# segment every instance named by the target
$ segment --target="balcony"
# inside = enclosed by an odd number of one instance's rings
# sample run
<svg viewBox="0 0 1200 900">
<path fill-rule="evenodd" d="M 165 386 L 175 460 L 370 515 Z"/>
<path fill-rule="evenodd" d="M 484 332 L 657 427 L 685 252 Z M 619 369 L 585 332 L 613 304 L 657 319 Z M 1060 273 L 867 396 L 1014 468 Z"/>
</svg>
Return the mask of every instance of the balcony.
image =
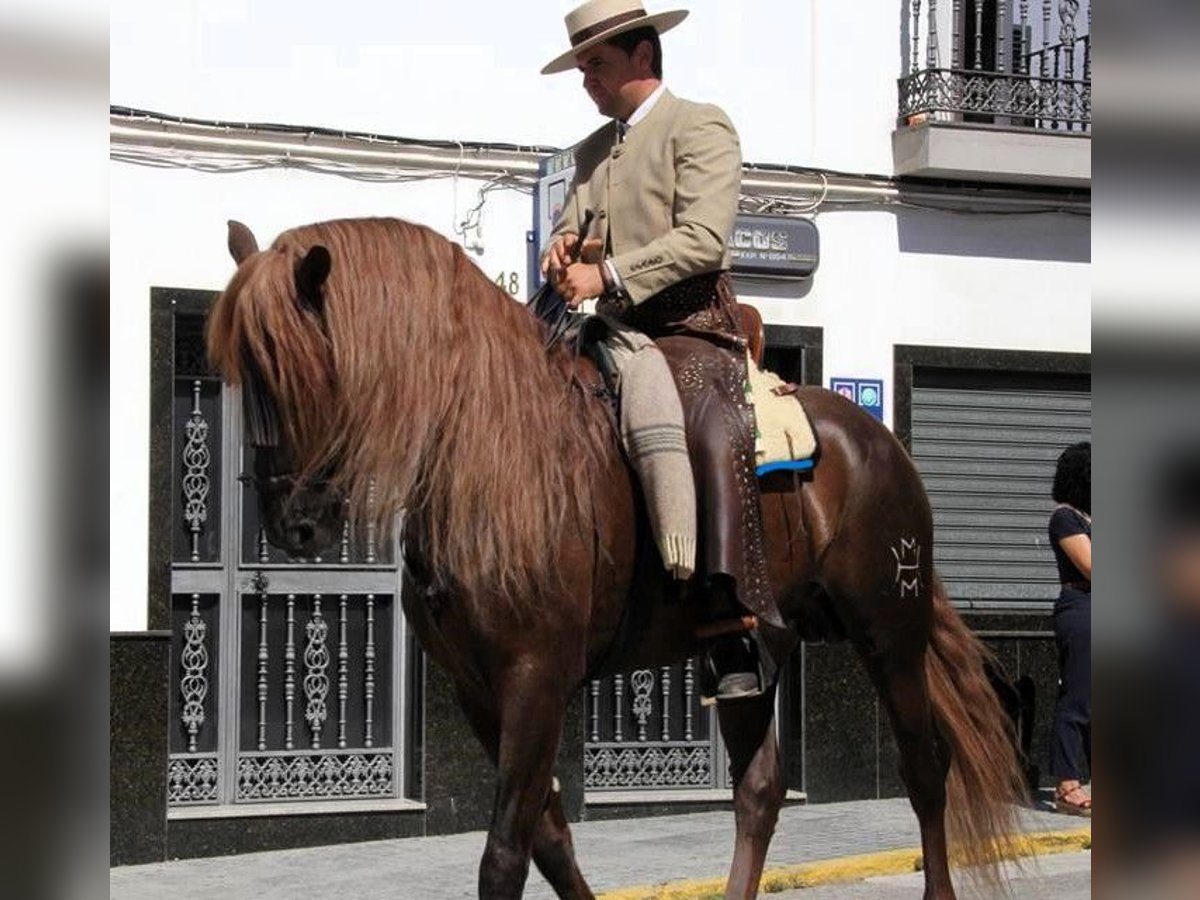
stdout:
<svg viewBox="0 0 1200 900">
<path fill-rule="evenodd" d="M 898 120 L 893 139 L 895 174 L 930 178 L 1087 188 L 1090 184 L 1091 90 L 1091 0 L 951 0 L 906 0 L 904 46 L 909 49 L 905 75 L 898 80 Z"/>
</svg>

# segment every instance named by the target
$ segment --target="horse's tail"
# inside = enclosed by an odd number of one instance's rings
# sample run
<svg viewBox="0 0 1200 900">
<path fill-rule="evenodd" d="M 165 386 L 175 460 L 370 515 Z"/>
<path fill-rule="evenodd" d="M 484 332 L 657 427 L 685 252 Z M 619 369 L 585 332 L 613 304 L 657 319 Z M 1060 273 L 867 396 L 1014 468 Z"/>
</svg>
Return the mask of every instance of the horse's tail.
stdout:
<svg viewBox="0 0 1200 900">
<path fill-rule="evenodd" d="M 1011 723 L 988 680 L 985 666 L 995 661 L 991 653 L 969 629 L 951 605 L 940 581 L 935 578 L 933 604 L 933 628 L 925 665 L 933 713 L 951 753 L 946 815 L 953 860 L 972 867 L 973 874 L 994 884 L 998 879 L 1001 860 L 1016 858 L 1017 805 L 1025 799 L 1026 790 Z"/>
</svg>

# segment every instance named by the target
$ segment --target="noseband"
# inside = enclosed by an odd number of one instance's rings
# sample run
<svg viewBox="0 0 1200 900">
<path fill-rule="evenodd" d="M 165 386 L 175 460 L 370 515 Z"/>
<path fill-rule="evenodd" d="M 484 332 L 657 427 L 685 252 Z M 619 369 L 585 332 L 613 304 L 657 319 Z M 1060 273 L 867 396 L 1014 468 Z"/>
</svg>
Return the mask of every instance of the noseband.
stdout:
<svg viewBox="0 0 1200 900">
<path fill-rule="evenodd" d="M 290 492 L 296 491 L 301 484 L 310 488 L 325 488 L 331 484 L 331 479 L 327 477 L 315 478 L 302 482 L 298 473 L 283 473 L 262 477 L 246 471 L 237 476 L 240 483 L 252 486 L 258 490 L 286 490 Z"/>
</svg>

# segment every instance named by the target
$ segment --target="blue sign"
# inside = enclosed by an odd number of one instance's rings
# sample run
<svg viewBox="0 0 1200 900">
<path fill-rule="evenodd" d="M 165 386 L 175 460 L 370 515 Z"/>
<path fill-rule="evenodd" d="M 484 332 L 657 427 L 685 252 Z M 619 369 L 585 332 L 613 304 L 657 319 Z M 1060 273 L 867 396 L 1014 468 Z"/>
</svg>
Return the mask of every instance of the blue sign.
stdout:
<svg viewBox="0 0 1200 900">
<path fill-rule="evenodd" d="M 539 163 L 539 178 L 534 192 L 532 232 L 527 233 L 529 276 L 529 283 L 534 290 L 541 287 L 543 283 L 540 267 L 540 259 L 554 227 L 562 211 L 575 169 L 574 148 L 542 158 Z"/>
<path fill-rule="evenodd" d="M 879 379 L 833 378 L 830 383 L 830 388 L 863 408 L 878 420 L 883 421 L 883 381 Z"/>
</svg>

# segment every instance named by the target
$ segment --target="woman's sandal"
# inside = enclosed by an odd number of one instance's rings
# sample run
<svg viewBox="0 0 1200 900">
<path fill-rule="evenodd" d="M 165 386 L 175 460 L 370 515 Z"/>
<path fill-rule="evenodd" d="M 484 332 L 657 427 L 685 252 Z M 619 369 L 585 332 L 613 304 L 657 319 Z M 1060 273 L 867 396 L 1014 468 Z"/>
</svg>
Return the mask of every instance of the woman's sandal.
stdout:
<svg viewBox="0 0 1200 900">
<path fill-rule="evenodd" d="M 1056 811 L 1061 813 L 1085 817 L 1091 817 L 1092 800 L 1090 795 L 1078 784 L 1066 790 L 1056 789 Z M 1081 798 L 1075 800 L 1069 799 L 1073 797 Z"/>
</svg>

